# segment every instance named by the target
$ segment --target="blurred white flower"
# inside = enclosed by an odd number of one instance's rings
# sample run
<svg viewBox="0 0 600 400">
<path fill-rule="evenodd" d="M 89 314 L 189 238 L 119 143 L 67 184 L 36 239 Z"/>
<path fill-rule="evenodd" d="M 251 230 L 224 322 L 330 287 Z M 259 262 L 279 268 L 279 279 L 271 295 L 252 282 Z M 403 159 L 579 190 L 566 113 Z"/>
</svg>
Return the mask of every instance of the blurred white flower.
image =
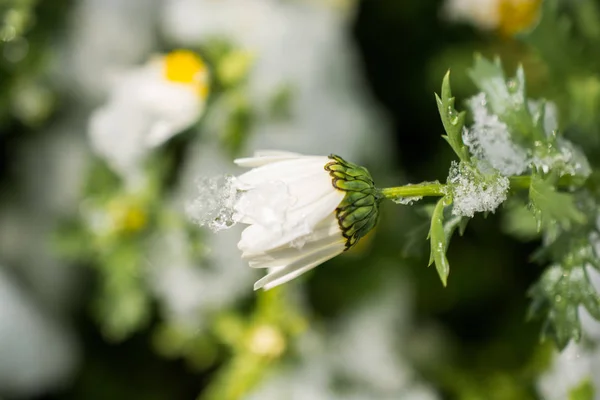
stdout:
<svg viewBox="0 0 600 400">
<path fill-rule="evenodd" d="M 207 328 L 206 324 L 212 314 L 231 306 L 238 300 L 247 295 L 247 288 L 256 277 L 257 271 L 248 268 L 239 256 L 238 251 L 232 251 L 239 239 L 242 227 L 235 227 L 217 234 L 206 234 L 202 236 L 202 245 L 206 252 L 194 259 L 190 251 L 189 239 L 181 229 L 163 233 L 148 256 L 150 261 L 149 282 L 168 321 L 190 329 L 194 332 Z M 234 165 L 212 137 L 201 136 L 188 150 L 187 163 L 184 167 L 173 207 L 182 213 L 189 198 L 193 197 L 197 190 L 196 183 L 199 171 L 208 176 L 234 172 Z"/>
<path fill-rule="evenodd" d="M 230 0 L 166 0 L 162 15 L 163 30 L 177 45 L 190 46 L 205 42 L 213 37 L 221 37 L 255 56 L 248 78 L 248 87 L 245 92 L 251 104 L 256 105 L 258 117 L 254 122 L 247 148 L 269 148 L 290 149 L 307 154 L 317 153 L 324 148 L 330 148 L 350 159 L 360 162 L 375 160 L 380 163 L 388 161 L 391 148 L 384 146 L 385 122 L 358 74 L 360 64 L 355 56 L 350 34 L 352 23 L 352 6 L 343 13 L 328 1 Z M 289 120 L 278 120 L 268 117 L 268 108 L 277 94 L 286 88 L 290 89 Z M 221 134 L 226 117 L 220 121 L 206 121 L 204 128 Z"/>
<path fill-rule="evenodd" d="M 254 271 L 244 267 L 236 253 L 230 250 L 237 239 L 239 233 L 235 229 L 218 235 L 208 235 L 205 244 L 210 251 L 203 260 L 191 258 L 190 243 L 183 231 L 177 230 L 166 232 L 156 242 L 149 255 L 151 262 L 148 270 L 150 286 L 155 293 L 168 320 L 182 327 L 186 327 L 195 332 L 206 328 L 207 318 L 213 313 L 231 306 L 234 302 L 247 293 L 245 289 L 254 277 Z"/>
<path fill-rule="evenodd" d="M 447 0 L 444 8 L 444 12 L 448 18 L 457 21 L 470 23 L 482 30 L 499 30 L 506 34 L 513 34 L 530 27 L 534 22 L 538 15 L 541 0 Z"/>
<path fill-rule="evenodd" d="M 496 29 L 499 25 L 500 21 L 499 6 L 500 0 L 447 0 L 445 5 L 447 16 L 454 20 L 471 23 L 483 30 L 491 30 Z"/>
<path fill-rule="evenodd" d="M 329 331 L 309 330 L 298 339 L 298 363 L 285 365 L 257 388 L 245 400 L 387 400 L 401 399 L 406 400 L 434 400 L 438 398 L 434 390 L 424 384 L 403 356 L 402 347 L 406 345 L 407 336 L 410 329 L 409 322 L 412 296 L 407 278 L 387 275 L 381 289 L 370 298 L 354 307 Z M 341 380 L 348 383 L 340 387 L 337 383 Z"/>
<path fill-rule="evenodd" d="M 208 69 L 200 57 L 189 51 L 180 50 L 154 58 L 144 65 L 125 74 L 112 89 L 107 104 L 95 111 L 90 120 L 89 135 L 94 151 L 105 159 L 111 167 L 127 181 L 134 182 L 140 178 L 142 163 L 149 152 L 196 122 L 202 114 L 209 88 Z"/>
</svg>

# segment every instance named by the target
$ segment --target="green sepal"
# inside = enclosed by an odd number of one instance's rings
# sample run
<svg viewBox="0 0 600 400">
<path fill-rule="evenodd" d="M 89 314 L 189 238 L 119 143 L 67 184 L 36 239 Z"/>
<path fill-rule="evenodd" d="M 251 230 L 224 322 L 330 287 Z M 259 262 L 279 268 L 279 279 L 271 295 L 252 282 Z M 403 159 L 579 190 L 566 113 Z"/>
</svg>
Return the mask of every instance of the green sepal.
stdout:
<svg viewBox="0 0 600 400">
<path fill-rule="evenodd" d="M 336 209 L 336 216 L 343 235 L 346 240 L 346 249 L 350 248 L 370 231 L 377 224 L 379 204 L 382 198 L 375 186 L 371 176 L 367 169 L 347 161 L 336 155 L 328 156 L 332 161 L 325 165 L 325 170 L 329 172 L 332 179 L 332 184 L 334 188 L 345 192 L 345 197 Z"/>
<path fill-rule="evenodd" d="M 468 150 L 464 144 L 462 138 L 463 129 L 465 117 L 465 111 L 459 112 L 454 108 L 455 100 L 452 96 L 450 82 L 450 71 L 448 71 L 443 79 L 441 91 L 441 96 L 435 95 L 439 113 L 445 130 L 447 134 L 442 136 L 450 145 L 453 150 L 462 161 L 469 161 L 469 155 Z"/>
</svg>

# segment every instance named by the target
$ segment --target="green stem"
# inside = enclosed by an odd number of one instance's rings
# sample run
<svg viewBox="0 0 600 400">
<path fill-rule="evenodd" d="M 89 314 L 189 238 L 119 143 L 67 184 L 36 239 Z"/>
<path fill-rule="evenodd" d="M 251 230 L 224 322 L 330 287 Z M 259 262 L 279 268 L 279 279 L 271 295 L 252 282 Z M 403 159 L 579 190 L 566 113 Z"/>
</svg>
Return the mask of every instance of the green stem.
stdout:
<svg viewBox="0 0 600 400">
<path fill-rule="evenodd" d="M 447 186 L 436 181 L 434 182 L 425 182 L 417 184 L 409 184 L 404 186 L 385 188 L 379 190 L 379 192 L 385 199 L 396 200 L 404 198 L 417 197 L 429 197 L 434 196 L 441 197 L 447 194 Z M 531 183 L 531 176 L 514 176 L 509 178 L 511 190 L 528 190 Z M 570 176 L 564 176 L 559 179 L 557 183 L 558 187 L 563 187 L 563 188 L 571 186 L 573 183 Z"/>
<path fill-rule="evenodd" d="M 384 198 L 393 200 L 410 197 L 442 196 L 446 195 L 446 185 L 440 183 L 436 181 L 437 182 L 425 182 L 417 184 L 411 184 L 403 186 L 380 189 L 380 193 Z"/>
</svg>

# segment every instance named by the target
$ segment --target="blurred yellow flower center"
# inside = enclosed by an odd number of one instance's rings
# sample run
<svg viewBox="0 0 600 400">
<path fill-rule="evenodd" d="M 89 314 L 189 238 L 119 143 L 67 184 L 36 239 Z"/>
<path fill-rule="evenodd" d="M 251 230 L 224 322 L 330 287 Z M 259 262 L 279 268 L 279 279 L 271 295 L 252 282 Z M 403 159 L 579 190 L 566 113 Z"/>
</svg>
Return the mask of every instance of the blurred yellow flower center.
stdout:
<svg viewBox="0 0 600 400">
<path fill-rule="evenodd" d="M 501 0 L 498 5 L 499 19 L 499 28 L 502 33 L 509 36 L 516 34 L 531 27 L 538 17 L 540 6 L 543 0 Z"/>
<path fill-rule="evenodd" d="M 208 73 L 206 65 L 202 59 L 196 54 L 190 51 L 184 50 L 178 50 L 167 54 L 164 58 L 164 72 L 166 79 L 172 82 L 185 84 L 194 86 L 200 96 L 204 98 L 208 95 L 209 86 L 208 79 Z"/>
<path fill-rule="evenodd" d="M 113 226 L 116 231 L 127 233 L 132 233 L 140 231 L 146 226 L 147 218 L 145 211 L 138 205 L 134 204 L 125 204 L 116 202 L 110 205 L 109 210 L 113 222 Z"/>
<path fill-rule="evenodd" d="M 250 335 L 249 346 L 250 350 L 255 354 L 265 357 L 274 358 L 279 356 L 284 352 L 286 345 L 285 339 L 282 333 L 275 327 L 268 325 L 262 325 L 255 328 Z"/>
</svg>

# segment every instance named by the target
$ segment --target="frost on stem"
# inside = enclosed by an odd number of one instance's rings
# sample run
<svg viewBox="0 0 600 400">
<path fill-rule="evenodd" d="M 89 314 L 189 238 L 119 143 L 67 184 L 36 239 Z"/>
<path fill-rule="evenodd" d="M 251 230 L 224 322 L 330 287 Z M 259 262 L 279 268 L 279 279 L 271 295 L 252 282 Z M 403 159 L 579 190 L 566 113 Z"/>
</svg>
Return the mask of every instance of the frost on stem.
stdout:
<svg viewBox="0 0 600 400">
<path fill-rule="evenodd" d="M 505 123 L 501 122 L 497 115 L 490 114 L 485 93 L 481 92 L 469 100 L 469 105 L 473 115 L 474 123 L 469 129 L 463 128 L 463 141 L 473 155 L 479 159 L 487 161 L 492 167 L 499 171 L 502 175 L 507 176 L 518 175 L 526 170 L 530 161 L 526 151 L 512 141 L 508 127 Z"/>
<path fill-rule="evenodd" d="M 192 220 L 201 226 L 206 226 L 215 232 L 221 230 L 226 229 L 236 224 L 234 207 L 239 195 L 238 191 L 234 184 L 234 178 L 230 176 L 219 176 L 217 177 L 206 177 L 200 178 L 197 182 L 198 192 L 196 198 L 186 205 L 186 212 Z"/>
<path fill-rule="evenodd" d="M 416 202 L 422 199 L 424 197 L 422 196 L 410 196 L 406 197 L 399 197 L 391 200 L 395 203 L 398 204 L 407 205 L 411 205 Z"/>
<path fill-rule="evenodd" d="M 453 214 L 459 216 L 473 217 L 476 212 L 494 212 L 497 207 L 506 200 L 509 186 L 509 182 L 508 178 L 501 175 L 484 164 L 477 167 L 467 163 L 459 163 L 453 162 L 451 166 L 447 182 L 450 188 L 453 200 Z"/>
</svg>

